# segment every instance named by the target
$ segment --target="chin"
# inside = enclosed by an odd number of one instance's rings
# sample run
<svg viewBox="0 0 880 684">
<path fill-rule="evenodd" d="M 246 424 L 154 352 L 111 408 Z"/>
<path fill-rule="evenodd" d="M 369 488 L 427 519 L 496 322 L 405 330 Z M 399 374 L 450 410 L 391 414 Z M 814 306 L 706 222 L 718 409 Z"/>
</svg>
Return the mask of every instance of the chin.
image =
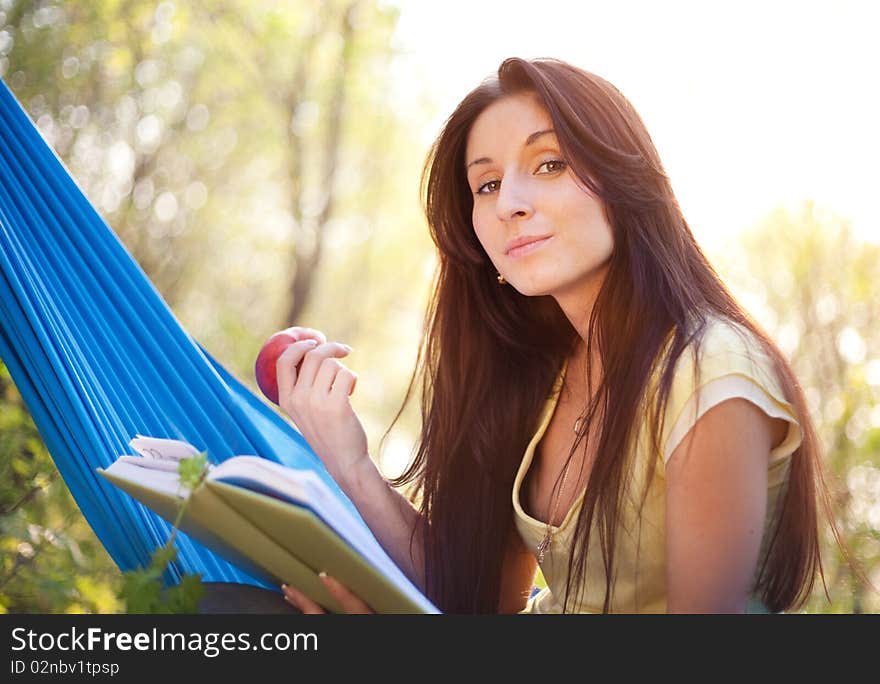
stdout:
<svg viewBox="0 0 880 684">
<path fill-rule="evenodd" d="M 548 286 L 534 283 L 515 283 L 508 280 L 508 284 L 514 288 L 521 295 L 530 297 L 543 296 L 549 295 L 553 292 L 553 288 Z"/>
</svg>

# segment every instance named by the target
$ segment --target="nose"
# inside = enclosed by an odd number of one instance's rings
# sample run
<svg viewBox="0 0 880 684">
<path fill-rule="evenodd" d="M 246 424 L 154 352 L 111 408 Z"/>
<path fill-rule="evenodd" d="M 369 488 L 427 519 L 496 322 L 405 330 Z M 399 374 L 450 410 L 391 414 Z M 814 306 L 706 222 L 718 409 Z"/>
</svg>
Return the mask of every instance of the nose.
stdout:
<svg viewBox="0 0 880 684">
<path fill-rule="evenodd" d="M 526 218 L 532 215 L 533 209 L 531 198 L 525 183 L 518 180 L 514 174 L 507 174 L 501 183 L 496 198 L 496 213 L 499 220 L 508 221 L 517 218 Z"/>
</svg>

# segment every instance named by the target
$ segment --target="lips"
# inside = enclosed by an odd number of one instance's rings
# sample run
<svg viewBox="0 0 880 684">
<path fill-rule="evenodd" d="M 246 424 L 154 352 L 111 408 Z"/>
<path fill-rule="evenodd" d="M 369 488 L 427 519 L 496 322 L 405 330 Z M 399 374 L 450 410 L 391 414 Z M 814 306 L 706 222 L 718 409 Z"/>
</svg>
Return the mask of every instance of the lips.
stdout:
<svg viewBox="0 0 880 684">
<path fill-rule="evenodd" d="M 551 235 L 530 235 L 526 236 L 521 236 L 512 240 L 507 244 L 505 254 L 509 256 L 516 256 L 531 251 L 528 246 L 534 245 L 533 250 L 539 246 L 537 243 L 541 243 L 552 237 Z"/>
</svg>

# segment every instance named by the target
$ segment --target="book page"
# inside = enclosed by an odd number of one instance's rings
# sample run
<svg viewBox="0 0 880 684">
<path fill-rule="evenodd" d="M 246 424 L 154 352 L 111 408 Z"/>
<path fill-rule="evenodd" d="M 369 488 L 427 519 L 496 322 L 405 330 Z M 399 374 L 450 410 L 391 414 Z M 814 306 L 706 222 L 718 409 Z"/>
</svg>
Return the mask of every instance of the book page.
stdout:
<svg viewBox="0 0 880 684">
<path fill-rule="evenodd" d="M 180 498 L 185 498 L 188 494 L 189 490 L 180 483 L 176 465 L 170 471 L 165 464 L 150 463 L 150 460 L 139 456 L 122 456 L 109 466 L 105 471 L 116 476 L 133 482 L 145 487 Z"/>
<path fill-rule="evenodd" d="M 174 461 L 169 461 L 152 458 L 146 458 L 139 456 L 123 455 L 118 458 L 117 462 L 129 463 L 134 466 L 141 468 L 177 473 L 178 471 L 178 462 Z"/>
<path fill-rule="evenodd" d="M 309 470 L 295 470 L 257 456 L 236 456 L 212 468 L 207 479 L 226 482 L 310 508 L 325 524 L 369 562 L 397 584 L 413 585 L 378 542 L 370 529 L 358 519 L 354 517 L 338 498 L 332 493 L 318 475 Z"/>
<path fill-rule="evenodd" d="M 172 439 L 158 438 L 139 435 L 129 441 L 129 446 L 143 458 L 177 462 L 184 458 L 198 456 L 200 452 L 196 447 L 184 441 Z"/>
</svg>

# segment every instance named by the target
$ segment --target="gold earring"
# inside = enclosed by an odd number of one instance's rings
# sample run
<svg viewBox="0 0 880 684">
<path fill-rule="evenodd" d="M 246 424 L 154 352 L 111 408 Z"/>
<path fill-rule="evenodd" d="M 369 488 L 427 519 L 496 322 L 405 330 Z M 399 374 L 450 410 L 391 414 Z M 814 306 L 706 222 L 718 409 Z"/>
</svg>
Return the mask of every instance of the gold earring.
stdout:
<svg viewBox="0 0 880 684">
<path fill-rule="evenodd" d="M 504 277 L 499 273 L 497 273 L 497 279 L 498 283 L 502 285 L 506 283 L 506 281 Z"/>
</svg>

